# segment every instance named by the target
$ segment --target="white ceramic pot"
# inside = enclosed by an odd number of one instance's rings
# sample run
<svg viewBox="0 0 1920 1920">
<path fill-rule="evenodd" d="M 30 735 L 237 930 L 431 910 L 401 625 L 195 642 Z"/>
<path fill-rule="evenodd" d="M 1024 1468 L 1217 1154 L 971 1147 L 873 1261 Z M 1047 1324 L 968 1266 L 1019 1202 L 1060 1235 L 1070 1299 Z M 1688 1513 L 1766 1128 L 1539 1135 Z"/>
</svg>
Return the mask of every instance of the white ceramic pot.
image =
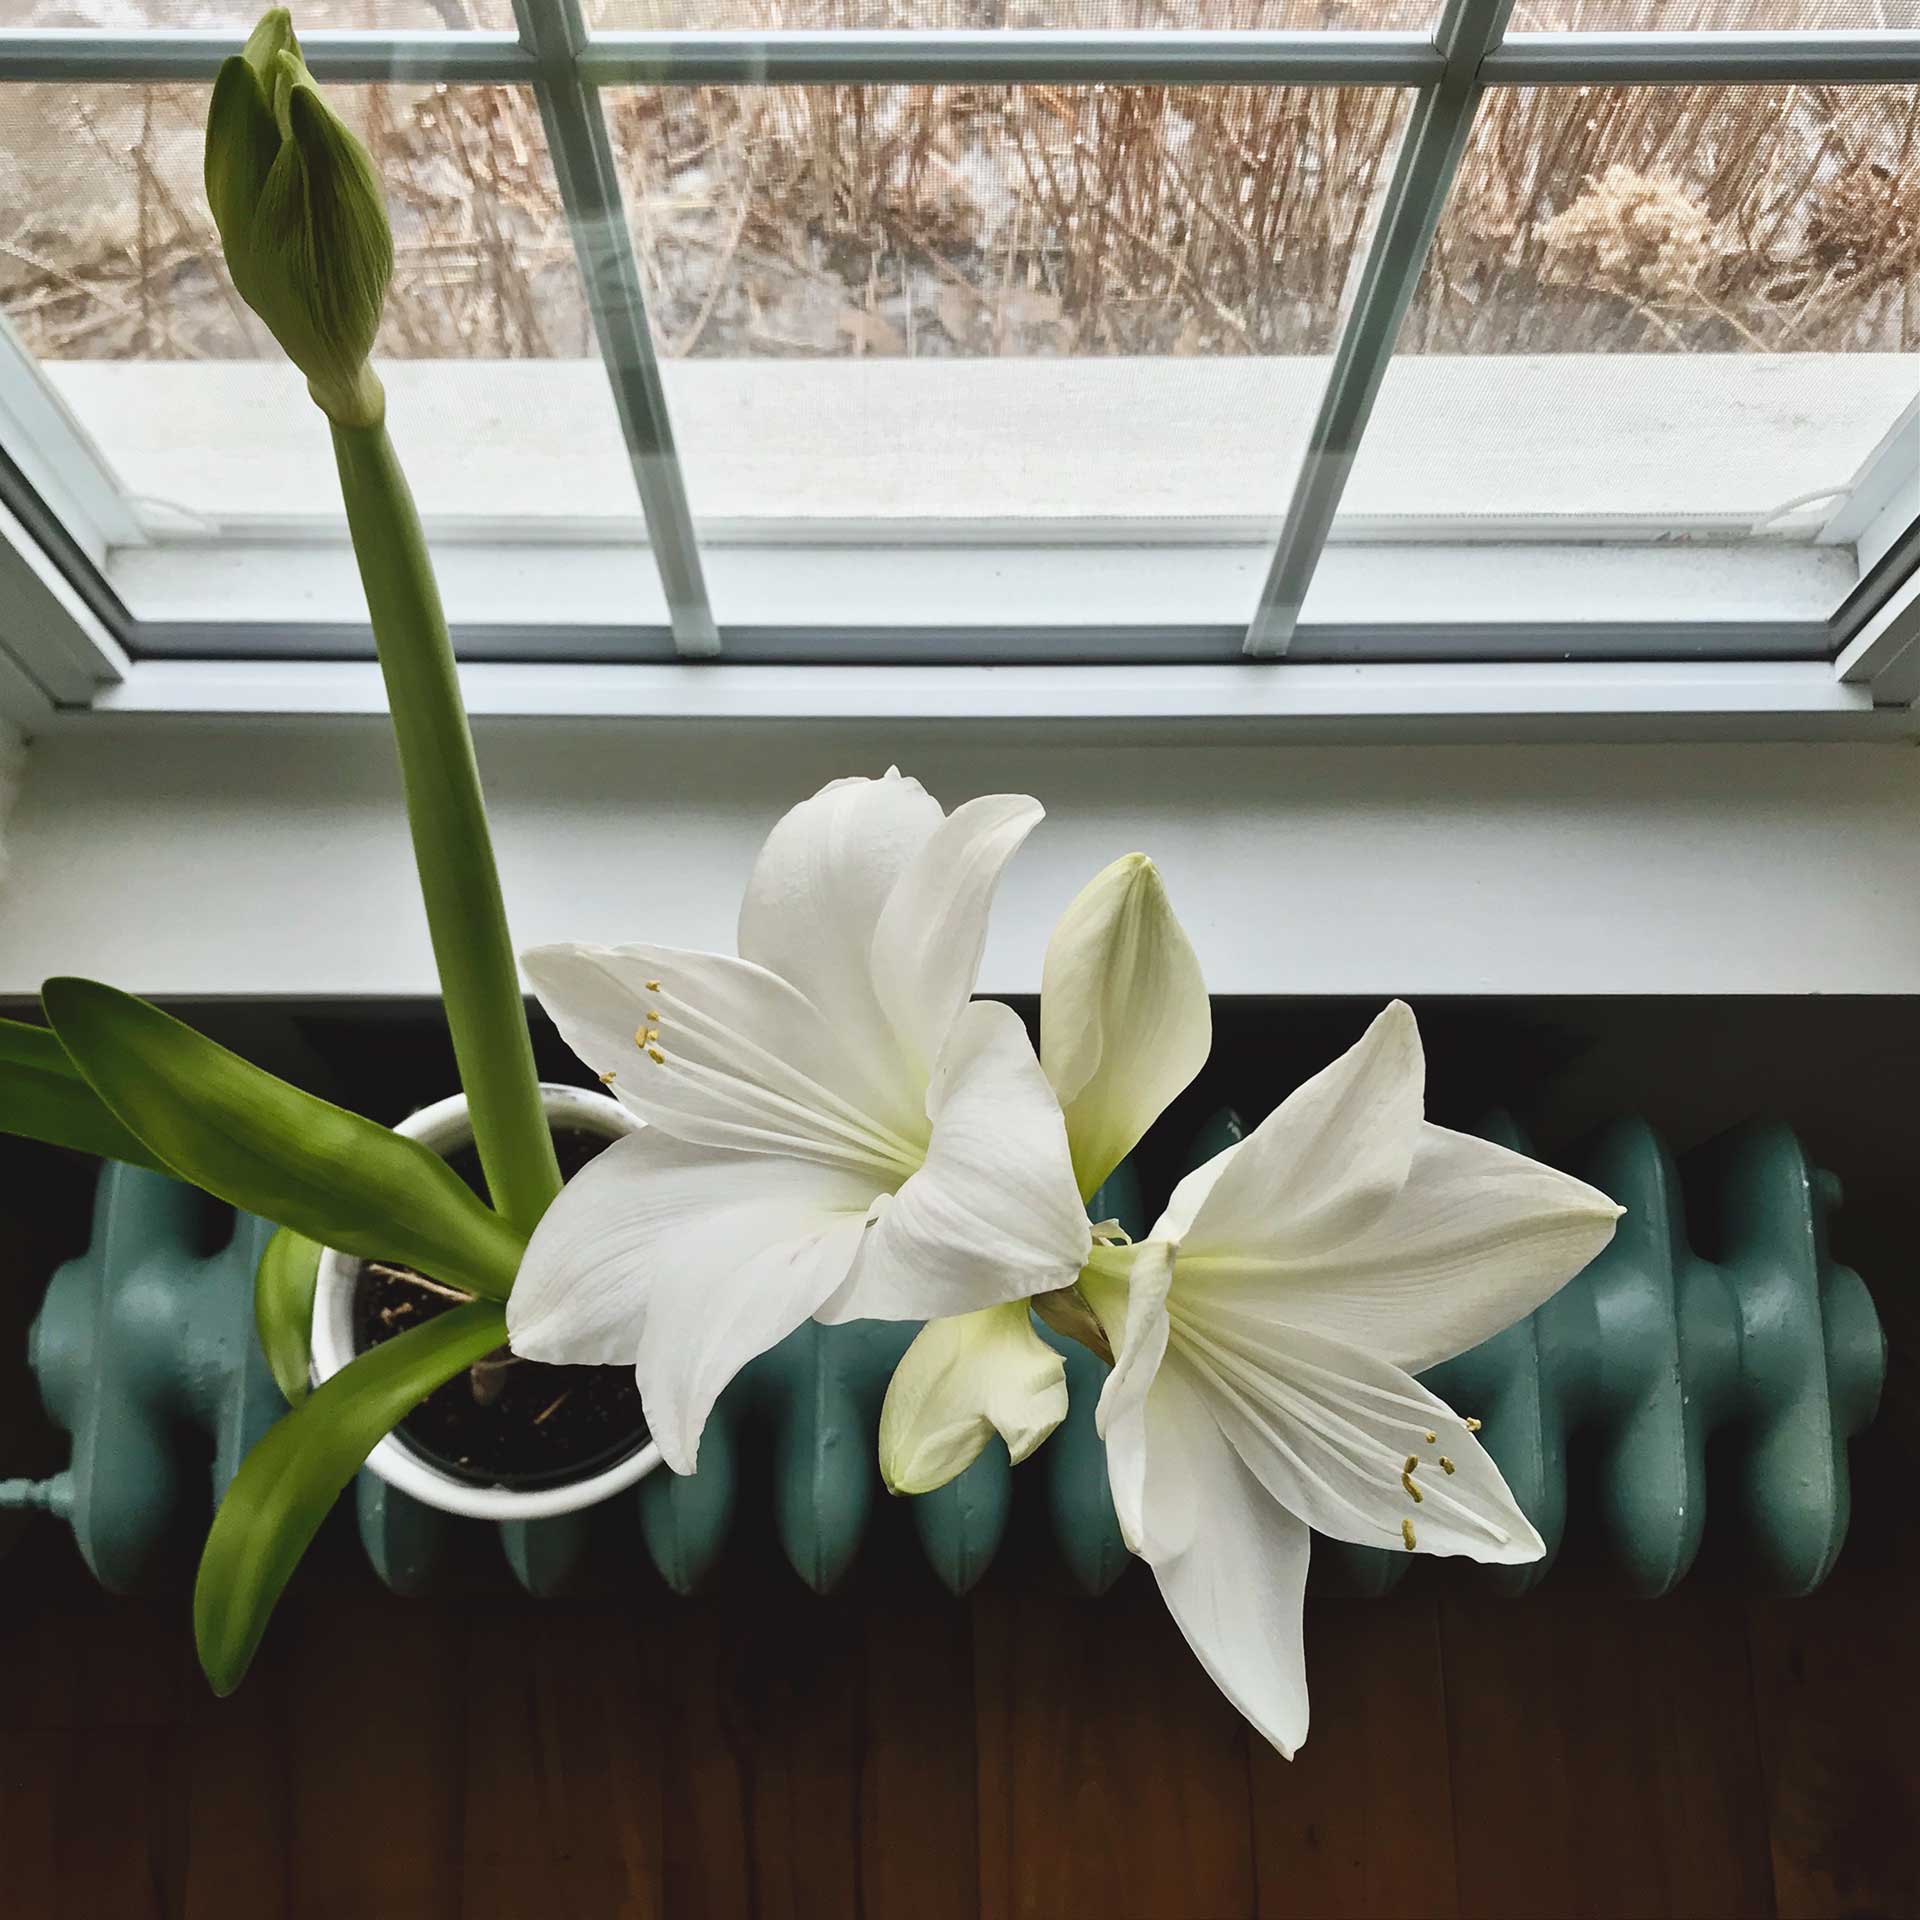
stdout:
<svg viewBox="0 0 1920 1920">
<path fill-rule="evenodd" d="M 501 1521 L 545 1518 L 590 1507 L 638 1481 L 661 1463 L 660 1451 L 650 1440 L 622 1458 L 574 1481 L 531 1489 L 478 1485 L 443 1472 L 396 1434 L 389 1434 L 376 1445 L 366 1464 L 384 1482 L 434 1508 L 457 1515 Z M 312 1330 L 312 1377 L 317 1385 L 342 1369 L 354 1356 L 354 1303 L 361 1261 L 327 1248 L 319 1265 Z M 543 1109 L 554 1126 L 617 1138 L 636 1129 L 639 1122 L 610 1097 L 578 1088 L 542 1083 Z M 472 1143 L 466 1098 L 461 1093 L 417 1111 L 394 1128 L 445 1157 Z"/>
</svg>

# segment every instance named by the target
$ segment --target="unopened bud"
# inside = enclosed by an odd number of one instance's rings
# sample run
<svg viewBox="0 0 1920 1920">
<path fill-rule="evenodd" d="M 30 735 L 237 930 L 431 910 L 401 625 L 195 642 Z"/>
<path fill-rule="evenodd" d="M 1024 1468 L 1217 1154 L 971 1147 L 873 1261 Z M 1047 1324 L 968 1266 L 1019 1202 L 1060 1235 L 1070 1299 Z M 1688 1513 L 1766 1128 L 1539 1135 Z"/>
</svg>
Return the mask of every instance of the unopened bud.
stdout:
<svg viewBox="0 0 1920 1920">
<path fill-rule="evenodd" d="M 383 392 L 368 366 L 393 266 L 392 240 L 379 183 L 364 147 L 326 103 L 307 68 L 284 7 L 264 13 L 241 53 L 221 67 L 209 109 L 205 162 L 206 191 L 235 287 L 307 379 L 314 402 L 343 426 L 376 426 L 385 413 Z"/>
</svg>

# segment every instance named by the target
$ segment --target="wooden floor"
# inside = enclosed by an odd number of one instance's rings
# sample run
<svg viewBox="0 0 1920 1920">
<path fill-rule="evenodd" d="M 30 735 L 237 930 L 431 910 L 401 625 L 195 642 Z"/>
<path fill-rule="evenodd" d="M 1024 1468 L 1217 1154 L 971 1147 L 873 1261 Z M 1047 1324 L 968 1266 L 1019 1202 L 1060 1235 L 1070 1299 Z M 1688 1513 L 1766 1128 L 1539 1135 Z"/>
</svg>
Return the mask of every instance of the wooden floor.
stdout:
<svg viewBox="0 0 1920 1920">
<path fill-rule="evenodd" d="M 1707 1585 L 1654 1605 L 1551 1589 L 1519 1604 L 1423 1594 L 1311 1609 L 1314 1735 L 1291 1766 L 1251 1739 L 1187 1654 L 1144 1576 L 1095 1605 L 1068 1593 L 1043 1550 L 1017 1551 L 966 1604 L 944 1598 L 898 1533 L 880 1539 L 850 1593 L 818 1600 L 749 1543 L 710 1599 L 685 1603 L 647 1586 L 630 1597 L 538 1605 L 501 1593 L 419 1604 L 388 1598 L 340 1538 L 308 1570 L 241 1694 L 217 1703 L 192 1669 L 185 1601 L 114 1601 L 97 1592 L 51 1525 L 10 1557 L 0 1610 L 0 1910 L 9 1916 L 288 1916 L 985 1915 L 1912 1915 L 1920 1912 L 1915 1582 L 1890 1566 L 1844 1573 L 1809 1603 L 1753 1604 Z"/>
</svg>

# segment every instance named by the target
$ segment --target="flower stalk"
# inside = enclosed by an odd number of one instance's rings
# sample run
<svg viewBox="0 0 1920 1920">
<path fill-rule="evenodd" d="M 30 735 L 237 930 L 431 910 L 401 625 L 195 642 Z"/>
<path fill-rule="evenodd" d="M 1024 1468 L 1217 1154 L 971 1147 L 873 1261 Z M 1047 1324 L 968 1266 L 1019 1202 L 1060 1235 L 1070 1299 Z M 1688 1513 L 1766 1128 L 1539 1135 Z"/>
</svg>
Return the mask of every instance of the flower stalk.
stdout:
<svg viewBox="0 0 1920 1920">
<path fill-rule="evenodd" d="M 329 420 L 350 533 L 368 603 L 397 745 L 419 879 L 455 1055 L 490 1196 L 510 1223 L 529 1234 L 561 1187 L 560 1174 L 544 1116 L 473 749 L 446 623 L 417 511 L 385 426 L 385 392 L 369 364 L 392 271 L 392 239 L 378 178 L 364 149 L 313 82 L 285 8 L 264 13 L 242 51 L 222 66 L 209 114 L 205 167 L 206 188 L 234 284 L 308 380 L 310 395 Z"/>
<path fill-rule="evenodd" d="M 468 720 L 459 689 L 454 655 L 417 511 L 384 423 L 362 426 L 332 423 L 332 435 L 348 522 L 370 614 L 392 719 L 422 896 L 461 1083 L 467 1095 L 476 1145 L 493 1204 L 516 1226 L 530 1233 L 561 1188 L 560 1172 L 544 1114 Z"/>
</svg>

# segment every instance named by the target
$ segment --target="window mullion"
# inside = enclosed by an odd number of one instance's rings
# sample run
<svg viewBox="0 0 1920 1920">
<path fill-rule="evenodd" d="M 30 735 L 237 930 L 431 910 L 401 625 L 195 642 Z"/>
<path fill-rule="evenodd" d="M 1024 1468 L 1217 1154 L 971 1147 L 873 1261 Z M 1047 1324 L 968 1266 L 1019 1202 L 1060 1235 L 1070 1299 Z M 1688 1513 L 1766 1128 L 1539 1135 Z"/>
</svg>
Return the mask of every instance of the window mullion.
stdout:
<svg viewBox="0 0 1920 1920">
<path fill-rule="evenodd" d="M 596 95 L 580 77 L 577 59 L 587 37 L 577 0 L 513 0 L 524 41 L 540 65 L 537 89 L 550 149 L 599 346 L 606 366 L 668 608 L 676 649 L 684 657 L 712 657 L 720 648 L 648 321 L 638 268 L 607 128 Z"/>
<path fill-rule="evenodd" d="M 580 72 L 593 85 L 1034 85 L 1426 85 L 1439 79 L 1443 58 L 1426 34 L 1381 31 L 1224 29 L 954 29 L 929 27 L 872 29 L 825 28 L 668 30 L 596 32 L 580 56 Z"/>
<path fill-rule="evenodd" d="M 1253 658 L 1278 658 L 1286 653 L 1454 177 L 1462 158 L 1481 92 L 1478 71 L 1489 50 L 1498 43 L 1515 0 L 1449 0 L 1435 39 L 1446 62 L 1439 82 L 1421 92 L 1411 115 L 1352 305 L 1338 342 L 1331 371 L 1260 600 L 1247 632 L 1244 651 Z"/>
<path fill-rule="evenodd" d="M 110 31 L 76 28 L 0 28 L 0 81 L 38 82 L 210 83 L 224 59 L 240 53 L 247 37 L 245 29 L 182 30 L 157 28 Z M 301 34 L 302 51 L 315 78 L 331 82 L 456 83 L 523 83 L 532 77 L 533 59 L 514 33 L 468 30 L 440 32 L 343 32 L 324 29 Z"/>
<path fill-rule="evenodd" d="M 1772 31 L 1670 30 L 1607 33 L 1533 32 L 1510 35 L 1489 53 L 1479 75 L 1483 85 L 1727 85 L 1898 82 L 1920 79 L 1920 29 L 1847 31 L 1792 29 Z"/>
</svg>

